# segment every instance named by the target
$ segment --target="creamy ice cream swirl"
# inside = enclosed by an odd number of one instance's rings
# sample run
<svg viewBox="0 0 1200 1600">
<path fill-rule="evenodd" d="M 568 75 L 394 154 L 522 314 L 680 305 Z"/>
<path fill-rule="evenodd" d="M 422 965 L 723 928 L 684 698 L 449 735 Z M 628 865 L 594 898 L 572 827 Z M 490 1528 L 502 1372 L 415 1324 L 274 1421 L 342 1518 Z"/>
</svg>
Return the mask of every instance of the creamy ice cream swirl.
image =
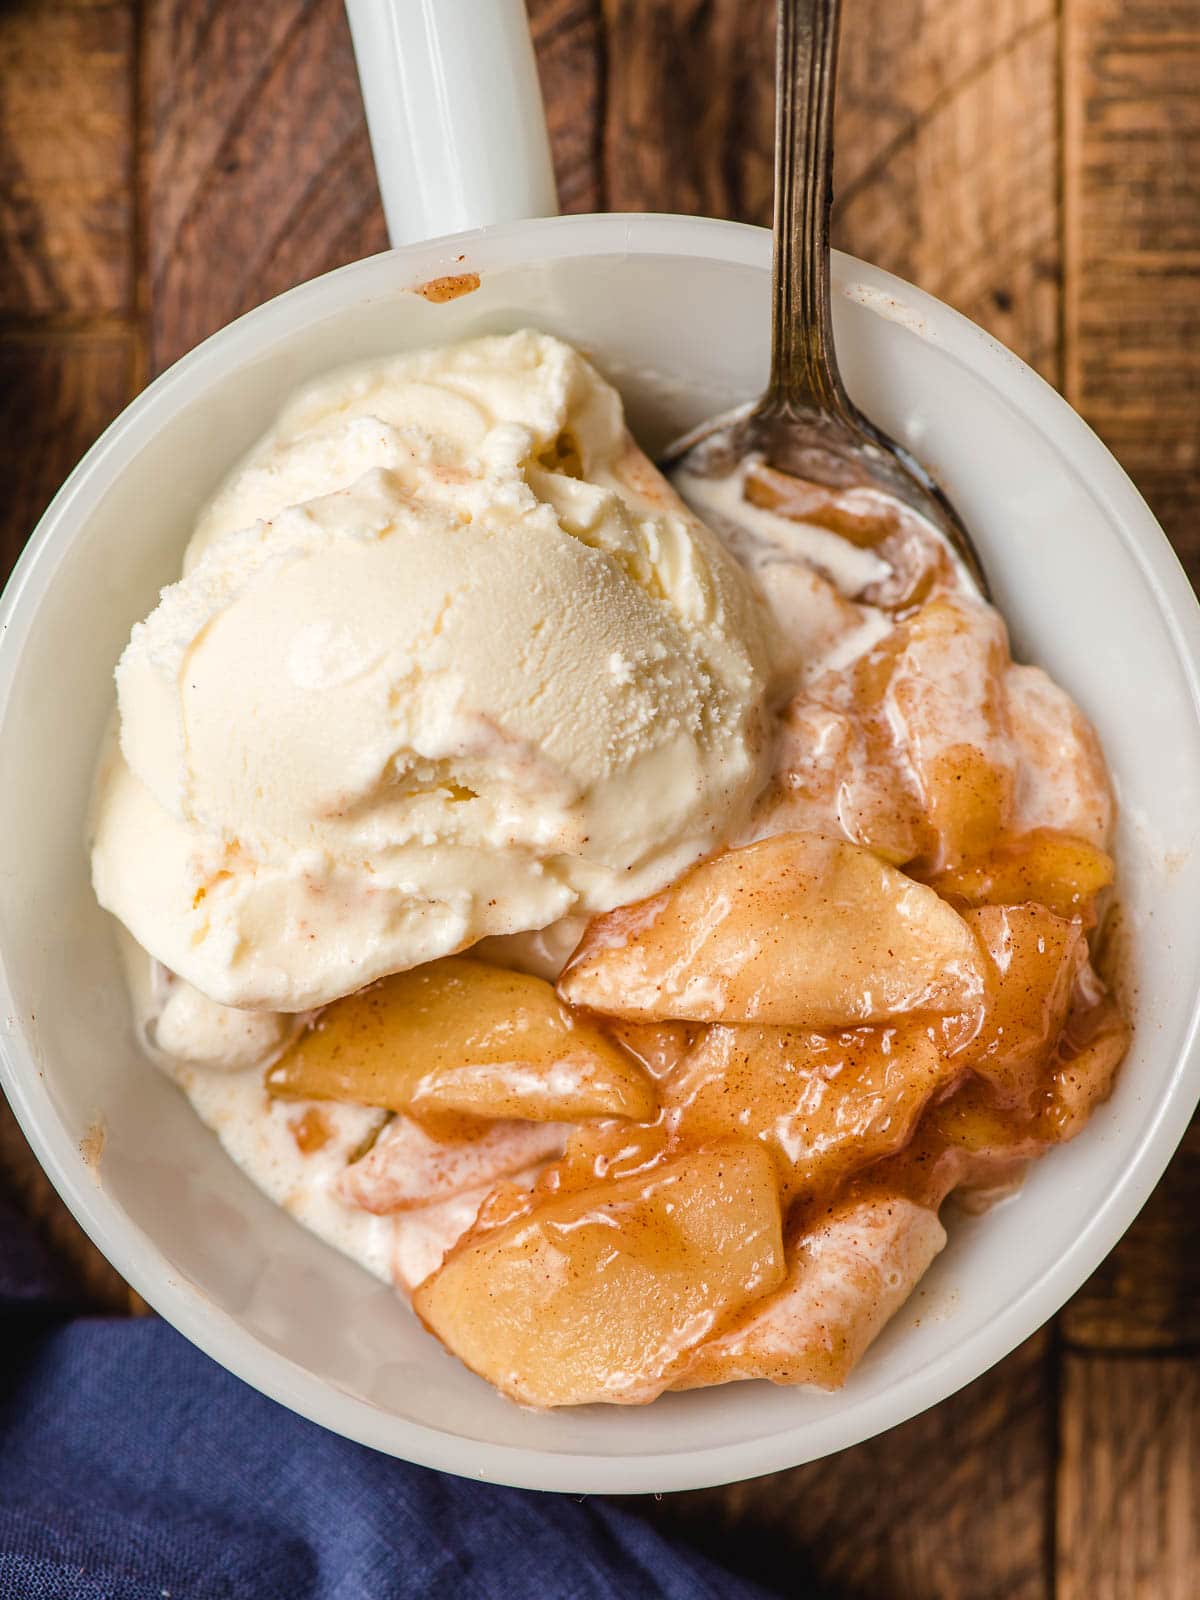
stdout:
<svg viewBox="0 0 1200 1600">
<path fill-rule="evenodd" d="M 651 893 L 730 835 L 765 778 L 767 661 L 759 602 L 735 561 L 664 483 L 627 435 L 618 394 L 574 350 L 547 336 L 523 332 L 409 355 L 326 379 L 295 399 L 201 515 L 180 579 L 133 633 L 116 671 L 121 735 L 98 780 L 92 863 L 97 894 L 147 951 L 205 995 L 224 1005 L 300 1011 L 488 936 L 535 929 Z"/>
</svg>

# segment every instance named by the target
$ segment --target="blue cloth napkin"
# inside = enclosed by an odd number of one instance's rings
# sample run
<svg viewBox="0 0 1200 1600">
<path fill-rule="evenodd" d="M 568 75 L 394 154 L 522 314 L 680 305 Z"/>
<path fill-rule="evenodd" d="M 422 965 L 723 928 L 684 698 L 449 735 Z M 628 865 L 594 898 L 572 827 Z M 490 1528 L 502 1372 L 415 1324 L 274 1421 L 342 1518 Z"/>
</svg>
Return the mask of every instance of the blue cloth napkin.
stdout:
<svg viewBox="0 0 1200 1600">
<path fill-rule="evenodd" d="M 670 1543 L 637 1517 L 600 1499 L 535 1494 L 472 1483 L 402 1463 L 337 1437 L 258 1394 L 212 1362 L 159 1319 L 72 1316 L 69 1289 L 16 1213 L 0 1201 L 0 1328 L 7 1353 L 0 1363 L 0 1600 L 418 1600 L 752 1600 L 765 1592 L 717 1568 L 696 1553 Z"/>
</svg>

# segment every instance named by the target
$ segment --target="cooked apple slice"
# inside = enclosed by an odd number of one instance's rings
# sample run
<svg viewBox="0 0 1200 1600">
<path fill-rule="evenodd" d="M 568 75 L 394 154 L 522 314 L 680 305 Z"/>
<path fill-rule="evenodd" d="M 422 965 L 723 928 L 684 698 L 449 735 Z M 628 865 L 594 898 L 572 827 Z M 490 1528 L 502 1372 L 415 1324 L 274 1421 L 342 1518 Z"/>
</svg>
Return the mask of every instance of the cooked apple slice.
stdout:
<svg viewBox="0 0 1200 1600">
<path fill-rule="evenodd" d="M 953 588 L 956 583 L 954 565 L 942 540 L 920 516 L 912 515 L 878 547 L 878 553 L 890 569 L 888 575 L 865 589 L 860 597 L 863 602 L 897 614 L 906 614 L 927 601 L 938 591 Z"/>
<path fill-rule="evenodd" d="M 655 1080 L 662 1080 L 682 1061 L 690 1049 L 699 1030 L 689 1024 L 676 1022 L 654 1023 L 618 1022 L 613 1025 L 612 1031 L 621 1044 L 635 1055 Z"/>
<path fill-rule="evenodd" d="M 832 490 L 809 480 L 782 473 L 761 462 L 752 462 L 744 478 L 744 498 L 752 505 L 770 510 L 787 519 L 824 528 L 839 535 L 860 548 L 873 548 L 900 527 L 901 509 L 900 504 L 869 489 Z"/>
<path fill-rule="evenodd" d="M 599 1184 L 642 1173 L 665 1160 L 670 1151 L 670 1133 L 662 1116 L 650 1123 L 634 1123 L 616 1119 L 586 1123 L 572 1130 L 561 1158 L 543 1171 L 537 1185 L 538 1196 L 547 1196 L 594 1188 Z"/>
<path fill-rule="evenodd" d="M 440 1266 L 448 1253 L 476 1224 L 481 1211 L 501 1189 L 511 1196 L 514 1210 L 518 1202 L 528 1205 L 528 1191 L 536 1176 L 531 1170 L 513 1175 L 493 1186 L 470 1190 L 431 1204 L 395 1213 L 389 1219 L 392 1232 L 391 1273 L 394 1284 L 409 1295 Z"/>
<path fill-rule="evenodd" d="M 1026 832 L 1041 828 L 1056 828 L 1106 850 L 1111 833 L 1115 805 L 1106 763 L 1094 730 L 1076 703 L 1039 668 L 1012 664 L 1005 673 L 1004 685 L 1012 734 L 1020 758 L 1013 830 Z"/>
<path fill-rule="evenodd" d="M 559 981 L 559 992 L 570 1002 L 625 1019 L 745 1022 L 827 1029 L 886 1022 L 912 1012 L 964 1011 L 982 985 L 981 958 L 973 936 L 960 916 L 939 897 L 857 845 L 816 834 L 789 832 L 702 861 L 662 895 L 594 918 Z"/>
<path fill-rule="evenodd" d="M 894 657 L 890 649 L 882 645 L 855 664 L 849 708 L 840 710 L 822 703 L 819 685 L 812 698 L 797 697 L 780 721 L 774 780 L 756 803 L 752 826 L 761 836 L 790 830 L 845 834 L 895 866 L 925 854 L 933 841 L 922 802 L 887 727 L 878 719 L 881 661 L 890 664 Z M 838 693 L 843 685 L 836 681 L 831 692 Z"/>
<path fill-rule="evenodd" d="M 938 841 L 932 864 L 939 871 L 991 850 L 1007 827 L 1013 812 L 1017 755 L 1009 733 L 1002 677 L 1010 661 L 1003 625 L 994 610 L 962 600 L 940 597 L 925 605 L 906 625 L 906 641 L 896 659 L 886 694 L 886 710 L 895 736 L 903 743 Z"/>
<path fill-rule="evenodd" d="M 641 1403 L 658 1394 L 690 1350 L 746 1306 L 777 1288 L 785 1274 L 779 1203 L 772 1159 L 762 1147 L 739 1140 L 694 1153 L 636 1176 L 548 1201 L 503 1227 L 464 1239 L 413 1297 L 420 1318 L 465 1364 L 518 1402 L 543 1408 L 597 1402 Z"/>
<path fill-rule="evenodd" d="M 783 1287 L 739 1317 L 732 1328 L 701 1345 L 671 1388 L 684 1389 L 742 1379 L 765 1378 L 782 1385 L 809 1384 L 830 1390 L 841 1386 L 870 1344 L 903 1303 L 945 1243 L 946 1235 L 935 1211 L 898 1196 L 849 1199 L 837 1205 L 790 1248 L 788 1275 Z"/>
<path fill-rule="evenodd" d="M 1132 1031 L 1115 1000 L 1107 994 L 1084 1005 L 1077 1005 L 1068 1019 L 1056 1055 L 1050 1092 L 1039 1109 L 1038 1126 L 1050 1143 L 1062 1143 L 1078 1135 L 1096 1107 L 1109 1096 L 1117 1070 L 1129 1048 Z M 1088 972 L 1084 975 L 1095 983 L 1094 975 Z"/>
<path fill-rule="evenodd" d="M 1013 1191 L 1020 1184 L 1029 1165 L 1045 1152 L 1051 1142 L 1035 1115 L 998 1105 L 989 1086 L 981 1079 L 970 1079 L 947 1101 L 934 1106 L 910 1146 L 894 1159 L 863 1175 L 862 1186 L 882 1186 L 894 1181 L 898 1191 L 935 1208 L 951 1193 L 956 1203 L 973 1212 L 985 1209 L 990 1200 Z"/>
<path fill-rule="evenodd" d="M 856 1175 L 848 1184 L 847 1195 L 882 1198 L 899 1196 L 936 1212 L 951 1193 L 970 1210 L 985 1209 L 987 1197 L 999 1197 L 1018 1186 L 1028 1165 L 1047 1148 L 1028 1114 L 997 1106 L 987 1083 L 970 1076 L 949 1099 L 929 1107 L 910 1143 L 899 1153 Z"/>
<path fill-rule="evenodd" d="M 744 492 L 747 502 L 772 510 L 779 516 L 828 529 L 860 548 L 877 550 L 889 569 L 888 576 L 863 590 L 863 599 L 886 609 L 908 609 L 926 597 L 935 585 L 953 582 L 953 569 L 942 542 L 923 519 L 876 490 L 855 488 L 832 491 L 808 480 L 793 478 L 762 464 L 752 464 L 746 474 Z"/>
<path fill-rule="evenodd" d="M 1027 1162 L 1054 1145 L 1068 1141 L 1080 1132 L 1096 1106 L 1110 1094 L 1114 1075 L 1128 1047 L 1130 1030 L 1114 1001 L 1107 996 L 1080 1001 L 1076 990 L 1076 1007 L 1046 1068 L 1044 1080 L 1025 1107 L 1001 1105 L 991 1084 L 979 1078 L 967 1082 L 947 1100 L 932 1107 L 925 1118 L 917 1142 L 948 1151 L 958 1160 L 954 1183 L 988 1187 L 1016 1163 Z"/>
<path fill-rule="evenodd" d="M 1107 1097 L 1129 1042 L 1130 1030 L 1119 1009 L 1088 966 L 1078 977 L 1067 1022 L 1042 1071 L 1042 1085 L 1027 1106 L 1002 1106 L 991 1083 L 973 1074 L 947 1098 L 928 1106 L 910 1143 L 901 1152 L 866 1168 L 849 1181 L 847 1195 L 887 1197 L 901 1195 L 936 1212 L 949 1193 L 975 1210 L 988 1199 L 1013 1188 L 1028 1164 L 1054 1146 L 1078 1135 L 1096 1106 Z"/>
<path fill-rule="evenodd" d="M 920 768 L 928 815 L 940 842 L 937 860 L 948 865 L 987 849 L 1001 836 L 1010 815 L 1013 785 L 1011 772 L 989 758 L 988 752 L 960 741 L 927 756 Z"/>
<path fill-rule="evenodd" d="M 364 1156 L 343 1170 L 335 1190 L 347 1204 L 381 1215 L 440 1202 L 561 1155 L 568 1129 L 562 1124 L 530 1121 L 458 1119 L 459 1125 L 449 1137 L 440 1137 L 405 1114 L 394 1117 Z"/>
<path fill-rule="evenodd" d="M 1004 841 L 986 856 L 935 876 L 930 883 L 943 897 L 964 905 L 1038 903 L 1063 918 L 1078 918 L 1090 927 L 1093 923 L 1096 896 L 1113 882 L 1114 865 L 1110 856 L 1090 841 L 1044 827 Z"/>
<path fill-rule="evenodd" d="M 270 1093 L 287 1098 L 343 1100 L 415 1113 L 463 1112 L 483 1117 L 545 1121 L 577 1121 L 600 1116 L 650 1117 L 656 1108 L 653 1086 L 643 1069 L 588 1019 L 574 1015 L 545 980 L 464 957 L 451 957 L 393 976 L 328 1006 L 266 1074 Z"/>
<path fill-rule="evenodd" d="M 920 801 L 906 788 L 895 750 L 886 748 L 873 729 L 865 731 L 863 751 L 855 765 L 847 771 L 839 788 L 838 822 L 853 840 L 892 865 L 903 866 L 928 852 L 933 837 Z"/>
<path fill-rule="evenodd" d="M 1065 920 L 1038 904 L 984 907 L 964 914 L 990 958 L 979 1030 L 962 1052 L 962 1059 L 990 1084 L 997 1105 L 1032 1109 L 1034 1098 L 1048 1086 L 1055 1048 L 1065 1024 L 1076 980 L 1087 958 L 1086 940 L 1081 923 Z"/>
<path fill-rule="evenodd" d="M 856 774 L 861 764 L 862 731 L 847 714 L 801 695 L 792 701 L 778 723 L 773 780 L 756 800 L 751 826 L 764 836 L 785 832 L 810 831 L 835 834 L 841 831 L 839 816 L 841 785 L 847 773 Z"/>
<path fill-rule="evenodd" d="M 989 1087 L 979 1079 L 966 1082 L 949 1100 L 932 1108 L 928 1122 L 928 1134 L 962 1156 L 960 1182 L 969 1177 L 987 1177 L 992 1164 L 1028 1161 L 1042 1152 L 1045 1142 L 1040 1136 L 1034 1116 L 999 1105 Z"/>
<path fill-rule="evenodd" d="M 677 1140 L 689 1145 L 735 1134 L 763 1141 L 777 1160 L 785 1202 L 819 1185 L 832 1185 L 856 1168 L 895 1152 L 907 1142 L 927 1102 L 959 1070 L 941 1058 L 927 1034 L 915 1029 L 860 1029 L 827 1036 L 789 1028 L 712 1026 L 662 1088 L 666 1120 Z"/>
</svg>

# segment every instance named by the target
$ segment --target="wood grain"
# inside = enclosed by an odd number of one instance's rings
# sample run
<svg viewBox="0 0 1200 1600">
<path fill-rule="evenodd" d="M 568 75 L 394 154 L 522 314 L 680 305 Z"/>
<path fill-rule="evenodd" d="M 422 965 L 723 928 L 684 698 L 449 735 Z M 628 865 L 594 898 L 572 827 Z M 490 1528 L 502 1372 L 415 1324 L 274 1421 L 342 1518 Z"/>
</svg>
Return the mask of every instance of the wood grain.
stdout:
<svg viewBox="0 0 1200 1600">
<path fill-rule="evenodd" d="M 1058 38 L 1055 0 L 1010 0 L 982 7 L 973 0 L 896 0 L 895 4 L 844 6 L 835 191 L 835 241 L 842 247 L 913 280 L 980 322 L 1054 382 L 1059 373 Z M 677 210 L 769 224 L 772 206 L 774 5 L 768 0 L 718 5 L 682 0 L 606 0 L 608 60 L 604 148 L 604 192 L 609 209 Z"/>
<path fill-rule="evenodd" d="M 1200 574 L 1200 535 L 1196 513 L 1200 492 L 1200 290 L 1200 12 L 1193 0 L 1064 0 L 1064 169 L 1071 177 L 1064 189 L 1064 378 L 1066 395 L 1106 441 L 1147 497 L 1195 578 Z"/>
<path fill-rule="evenodd" d="M 143 14 L 142 97 L 146 112 L 141 141 L 146 223 L 146 289 L 151 371 L 156 372 L 238 314 L 305 279 L 387 246 L 343 5 L 337 0 L 276 0 L 266 7 L 239 0 L 152 0 Z"/>
<path fill-rule="evenodd" d="M 603 149 L 604 200 L 607 210 L 672 211 L 769 223 L 772 203 L 774 5 L 771 0 L 742 0 L 742 4 L 714 4 L 704 0 L 605 0 L 607 87 Z"/>
<path fill-rule="evenodd" d="M 844 248 L 915 282 L 987 328 L 1053 382 L 1059 377 L 1058 34 L 1056 0 L 898 0 L 892 5 L 845 5 L 837 173 L 837 240 Z"/>
<path fill-rule="evenodd" d="M 134 196 L 132 184 L 132 5 L 110 4 L 79 10 L 17 6 L 0 8 L 0 307 L 5 315 L 55 312 L 79 315 L 121 312 L 131 305 Z"/>
<path fill-rule="evenodd" d="M 132 320 L 136 199 L 134 184 L 133 6 L 122 4 L 59 5 L 25 3 L 0 9 L 0 454 L 5 492 L 0 503 L 0 583 L 7 574 L 49 500 L 80 456 L 135 392 L 139 338 Z M 17 1203 L 67 1269 L 67 1279 L 85 1306 L 125 1312 L 141 1304 L 75 1223 L 31 1154 L 7 1105 L 0 1099 L 0 1191 Z"/>
<path fill-rule="evenodd" d="M 1194 1600 L 1200 1589 L 1200 1368 L 1195 1361 L 1068 1357 L 1065 1369 L 1062 1402 L 1062 1465 L 1059 1477 L 1057 1546 L 1058 1600 Z"/>
<path fill-rule="evenodd" d="M 134 339 L 118 326 L 110 330 L 64 336 L 46 332 L 0 338 L 0 439 L 2 443 L 4 493 L 0 500 L 0 582 L 6 576 L 47 503 L 80 456 L 133 395 Z"/>
<path fill-rule="evenodd" d="M 1074 1348 L 1099 1351 L 1155 1351 L 1200 1354 L 1200 1255 L 1195 1242 L 1196 1219 L 1200 1216 L 1200 1123 L 1192 1124 L 1165 1176 L 1131 1230 L 1062 1313 L 1063 1334 Z"/>
<path fill-rule="evenodd" d="M 564 212 L 584 213 L 603 209 L 602 180 L 603 99 L 608 56 L 599 0 L 529 0 L 528 8 L 550 136 L 560 209 Z"/>
<path fill-rule="evenodd" d="M 263 9 L 242 0 L 218 0 L 204 8 L 185 0 L 156 0 L 145 9 L 141 88 L 147 113 L 142 142 L 147 229 L 147 290 L 151 371 L 155 373 L 233 317 L 298 282 L 385 247 L 386 237 L 342 0 L 286 0 Z M 599 150 L 602 64 L 599 12 L 569 0 L 538 0 L 532 18 L 554 147 L 557 182 L 563 209 L 588 210 L 600 205 Z"/>
<path fill-rule="evenodd" d="M 898 1600 L 1047 1600 L 1052 1593 L 1048 1563 L 1048 1510 L 1052 1495 L 1053 1370 L 1050 1340 L 1044 1333 L 1029 1341 L 999 1366 L 945 1403 L 877 1439 L 806 1467 L 724 1488 L 671 1496 L 651 1512 L 655 1519 L 786 1595 L 884 1596 Z"/>
</svg>

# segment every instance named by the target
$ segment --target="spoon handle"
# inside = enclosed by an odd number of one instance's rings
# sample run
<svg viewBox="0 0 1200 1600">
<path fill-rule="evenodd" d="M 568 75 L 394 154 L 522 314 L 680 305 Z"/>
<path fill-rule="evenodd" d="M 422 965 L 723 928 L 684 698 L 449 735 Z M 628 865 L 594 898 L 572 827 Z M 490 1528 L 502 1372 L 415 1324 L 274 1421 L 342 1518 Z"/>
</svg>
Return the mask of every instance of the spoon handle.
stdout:
<svg viewBox="0 0 1200 1600">
<path fill-rule="evenodd" d="M 830 215 L 832 196 L 834 102 L 841 0 L 778 0 L 776 70 L 776 145 L 771 376 L 760 412 L 780 416 L 807 415 L 812 411 L 852 412 L 841 381 L 833 346 L 830 280 Z"/>
</svg>

